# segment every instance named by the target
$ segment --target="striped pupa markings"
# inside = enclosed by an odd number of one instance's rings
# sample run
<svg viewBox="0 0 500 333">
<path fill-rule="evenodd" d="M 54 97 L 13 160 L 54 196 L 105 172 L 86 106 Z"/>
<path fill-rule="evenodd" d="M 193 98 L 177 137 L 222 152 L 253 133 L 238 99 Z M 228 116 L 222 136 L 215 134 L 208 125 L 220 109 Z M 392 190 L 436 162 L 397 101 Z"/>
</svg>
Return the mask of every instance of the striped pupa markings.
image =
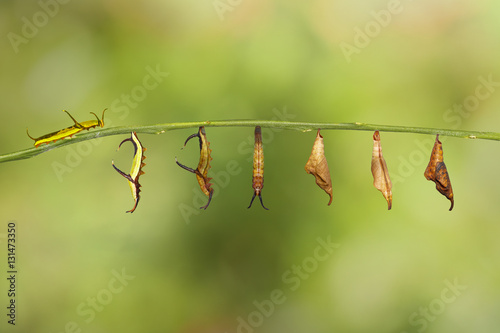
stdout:
<svg viewBox="0 0 500 333">
<path fill-rule="evenodd" d="M 131 170 L 129 175 L 125 173 L 119 169 L 114 165 L 114 161 L 112 161 L 112 165 L 117 172 L 127 179 L 132 193 L 133 198 L 135 202 L 134 207 L 126 213 L 133 213 L 137 206 L 140 199 L 140 188 L 139 177 L 145 172 L 141 169 L 145 166 L 144 159 L 146 158 L 143 153 L 147 150 L 141 143 L 137 136 L 136 132 L 132 132 L 131 137 L 126 139 L 121 142 L 117 150 L 119 150 L 123 143 L 129 141 L 133 144 L 134 148 L 134 155 Z"/>
<path fill-rule="evenodd" d="M 48 144 L 48 143 L 69 137 L 71 137 L 76 134 L 86 129 L 87 130 L 97 127 L 97 126 L 104 127 L 104 114 L 107 109 L 103 109 L 102 117 L 100 120 L 95 113 L 91 112 L 96 118 L 96 120 L 92 120 L 81 122 L 76 121 L 67 110 L 62 110 L 67 113 L 70 118 L 74 121 L 74 125 L 61 130 L 57 131 L 35 138 L 29 134 L 28 129 L 26 130 L 27 134 L 31 139 L 35 141 L 34 145 L 37 147 L 44 143 Z"/>
<path fill-rule="evenodd" d="M 264 206 L 261 194 L 262 190 L 264 186 L 264 156 L 262 142 L 262 135 L 260 126 L 255 126 L 255 141 L 254 145 L 253 166 L 253 172 L 252 185 L 254 192 L 250 204 L 247 208 L 250 208 L 256 196 L 258 196 L 260 200 L 261 204 L 264 209 L 269 210 Z"/>
<path fill-rule="evenodd" d="M 190 139 L 198 137 L 199 141 L 200 151 L 200 156 L 199 163 L 196 169 L 190 168 L 182 164 L 175 158 L 176 163 L 182 168 L 190 172 L 195 174 L 199 185 L 203 193 L 209 197 L 207 204 L 204 206 L 200 207 L 200 209 L 206 209 L 209 205 L 211 201 L 214 191 L 211 187 L 212 184 L 210 182 L 211 178 L 208 177 L 208 171 L 211 169 L 210 162 L 212 160 L 211 153 L 212 150 L 209 148 L 210 142 L 207 141 L 206 134 L 204 126 L 200 126 L 198 132 L 189 136 L 184 143 L 184 148 Z"/>
</svg>

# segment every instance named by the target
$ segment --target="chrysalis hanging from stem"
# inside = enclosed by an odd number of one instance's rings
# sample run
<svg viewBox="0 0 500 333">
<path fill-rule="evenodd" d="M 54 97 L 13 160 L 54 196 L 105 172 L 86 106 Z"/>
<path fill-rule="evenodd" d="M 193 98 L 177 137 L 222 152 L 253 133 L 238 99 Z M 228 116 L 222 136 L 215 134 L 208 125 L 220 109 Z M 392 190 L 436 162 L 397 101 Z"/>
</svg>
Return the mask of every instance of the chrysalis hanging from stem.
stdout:
<svg viewBox="0 0 500 333">
<path fill-rule="evenodd" d="M 141 170 L 146 164 L 142 161 L 146 158 L 144 155 L 146 148 L 142 146 L 142 145 L 137 136 L 136 132 L 132 132 L 131 137 L 126 139 L 121 142 L 117 150 L 119 150 L 123 143 L 129 141 L 133 144 L 134 148 L 134 156 L 131 169 L 130 174 L 126 174 L 115 166 L 112 160 L 112 165 L 117 172 L 127 179 L 132 193 L 133 198 L 135 201 L 134 207 L 126 213 L 133 213 L 137 206 L 140 199 L 140 191 L 139 177 L 145 172 Z"/>
<path fill-rule="evenodd" d="M 333 198 L 333 194 L 332 183 L 328 165 L 324 152 L 324 142 L 323 138 L 320 133 L 320 129 L 318 129 L 317 134 L 312 150 L 311 154 L 305 166 L 305 171 L 309 174 L 314 175 L 316 180 L 316 184 L 326 192 L 330 197 L 328 205 L 331 205 Z"/>
<path fill-rule="evenodd" d="M 388 204 L 388 210 L 392 209 L 392 183 L 390 179 L 388 169 L 385 160 L 383 156 L 381 147 L 379 131 L 375 131 L 373 138 L 373 148 L 371 164 L 371 169 L 374 180 L 373 184 L 375 188 L 381 191 Z"/>
<path fill-rule="evenodd" d="M 248 208 L 250 208 L 256 196 L 258 196 L 260 200 L 261 204 L 264 209 L 269 210 L 264 206 L 261 194 L 264 184 L 264 156 L 263 151 L 262 140 L 261 127 L 256 125 L 255 130 L 255 141 L 254 145 L 253 166 L 253 173 L 252 186 L 254 190 L 254 193 Z"/>
<path fill-rule="evenodd" d="M 190 168 L 180 163 L 175 159 L 177 164 L 182 168 L 186 170 L 195 174 L 200 187 L 203 193 L 209 197 L 207 204 L 204 206 L 200 207 L 200 209 L 206 209 L 209 205 L 211 201 L 214 191 L 211 187 L 212 184 L 210 182 L 211 178 L 208 177 L 208 172 L 211 167 L 209 162 L 213 159 L 210 155 L 212 150 L 209 147 L 210 144 L 207 140 L 205 131 L 204 126 L 200 127 L 198 132 L 188 137 L 184 143 L 184 147 L 186 146 L 187 142 L 191 139 L 195 137 L 199 137 L 200 153 L 200 158 L 199 163 L 196 169 Z"/>
<path fill-rule="evenodd" d="M 424 173 L 427 180 L 432 180 L 436 185 L 436 189 L 447 198 L 451 201 L 451 206 L 449 210 L 451 211 L 454 206 L 454 197 L 452 188 L 446 166 L 443 159 L 443 153 L 442 144 L 439 140 L 439 134 L 437 134 L 434 146 L 431 155 L 429 163 Z"/>
</svg>

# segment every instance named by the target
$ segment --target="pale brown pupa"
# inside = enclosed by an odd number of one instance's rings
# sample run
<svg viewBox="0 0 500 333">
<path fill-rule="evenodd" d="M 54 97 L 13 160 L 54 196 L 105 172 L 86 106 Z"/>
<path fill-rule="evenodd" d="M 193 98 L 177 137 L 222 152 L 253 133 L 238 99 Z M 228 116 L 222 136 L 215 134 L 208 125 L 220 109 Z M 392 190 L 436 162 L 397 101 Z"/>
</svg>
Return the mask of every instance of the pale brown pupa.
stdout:
<svg viewBox="0 0 500 333">
<path fill-rule="evenodd" d="M 320 133 L 320 129 L 318 129 L 317 134 L 312 150 L 311 154 L 305 166 L 305 171 L 309 174 L 314 175 L 316 180 L 316 184 L 326 192 L 330 197 L 328 205 L 331 205 L 333 199 L 333 195 L 332 183 L 327 161 L 324 152 L 324 143 L 323 138 Z"/>
</svg>

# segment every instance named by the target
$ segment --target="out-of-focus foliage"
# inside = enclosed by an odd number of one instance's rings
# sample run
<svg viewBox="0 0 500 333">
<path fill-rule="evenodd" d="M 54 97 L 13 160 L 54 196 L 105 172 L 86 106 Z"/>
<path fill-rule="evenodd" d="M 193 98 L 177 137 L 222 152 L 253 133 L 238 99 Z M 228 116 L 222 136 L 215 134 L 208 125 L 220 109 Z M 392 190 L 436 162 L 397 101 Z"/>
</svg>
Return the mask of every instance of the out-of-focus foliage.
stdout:
<svg viewBox="0 0 500 333">
<path fill-rule="evenodd" d="M 499 142 L 441 138 L 456 200 L 452 213 L 448 202 L 423 175 L 435 137 L 400 133 L 383 133 L 385 159 L 392 176 L 393 205 L 391 212 L 374 186 L 371 171 L 372 132 L 322 131 L 333 184 L 333 202 L 330 207 L 304 170 L 315 134 L 262 129 L 265 157 L 265 201 L 270 210 L 247 209 L 252 183 L 253 128 L 206 128 L 212 154 L 213 200 L 205 212 L 198 208 L 207 202 L 193 177 L 175 164 L 174 156 L 193 167 L 199 159 L 196 149 L 180 149 L 192 129 L 139 137 L 147 150 L 146 174 L 141 177 L 141 200 L 134 214 L 124 213 L 133 204 L 128 187 L 112 168 L 111 159 L 123 171 L 130 167 L 131 146 L 115 151 L 122 138 L 110 137 L 57 149 L 34 158 L 0 165 L 1 185 L 0 236 L 5 235 L 10 219 L 18 223 L 18 330 L 25 332 L 64 332 L 76 327 L 86 332 L 418 332 L 491 332 L 499 328 L 500 269 Z M 500 3 L 492 1 L 283 1 L 176 0 L 170 1 L 38 1 L 0 1 L 0 107 L 2 111 L 0 150 L 3 154 L 33 145 L 25 131 L 36 137 L 72 125 L 60 110 L 67 109 L 78 121 L 89 119 L 107 107 L 105 126 L 238 118 L 375 123 L 499 131 L 500 105 Z M 6 279 L 2 278 L 0 297 L 2 307 L 7 305 Z M 6 262 L 5 238 L 0 238 L 0 261 Z M 3 316 L 1 332 L 12 329 Z"/>
</svg>

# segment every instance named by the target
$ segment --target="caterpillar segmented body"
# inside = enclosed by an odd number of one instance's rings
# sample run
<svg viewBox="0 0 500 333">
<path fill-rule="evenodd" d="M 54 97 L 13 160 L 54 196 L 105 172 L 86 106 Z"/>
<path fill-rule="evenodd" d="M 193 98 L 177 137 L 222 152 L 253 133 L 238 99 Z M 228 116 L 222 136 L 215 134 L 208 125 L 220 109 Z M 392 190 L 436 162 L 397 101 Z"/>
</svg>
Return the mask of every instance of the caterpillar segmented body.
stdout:
<svg viewBox="0 0 500 333">
<path fill-rule="evenodd" d="M 27 134 L 31 139 L 35 141 L 34 145 L 37 147 L 44 143 L 48 144 L 48 143 L 69 137 L 71 137 L 76 134 L 86 129 L 87 130 L 99 126 L 102 128 L 104 125 L 104 114 L 107 109 L 103 109 L 102 117 L 100 120 L 94 112 L 89 112 L 94 115 L 97 120 L 92 120 L 81 122 L 76 121 L 67 110 L 62 111 L 67 113 L 70 118 L 74 121 L 74 125 L 61 130 L 57 131 L 35 138 L 30 135 L 27 128 Z"/>
<path fill-rule="evenodd" d="M 262 135 L 260 126 L 255 126 L 255 141 L 254 145 L 253 166 L 253 172 L 252 185 L 254 192 L 250 204 L 247 208 L 250 208 L 256 196 L 258 196 L 260 200 L 261 204 L 264 209 L 269 210 L 264 206 L 261 194 L 262 190 L 264 186 L 264 156 L 262 142 Z"/>
</svg>

